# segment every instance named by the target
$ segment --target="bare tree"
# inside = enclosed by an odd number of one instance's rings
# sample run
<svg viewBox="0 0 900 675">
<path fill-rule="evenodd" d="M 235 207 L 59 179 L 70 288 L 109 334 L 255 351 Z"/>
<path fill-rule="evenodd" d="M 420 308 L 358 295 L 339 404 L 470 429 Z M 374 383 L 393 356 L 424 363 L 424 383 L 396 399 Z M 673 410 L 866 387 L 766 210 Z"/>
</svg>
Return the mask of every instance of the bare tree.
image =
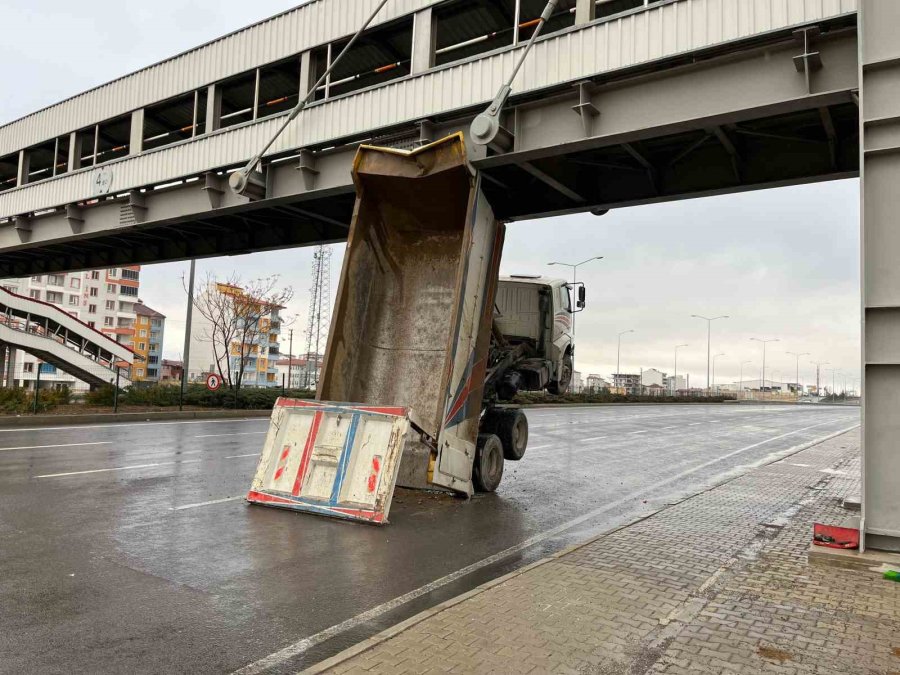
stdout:
<svg viewBox="0 0 900 675">
<path fill-rule="evenodd" d="M 205 320 L 205 325 L 196 337 L 199 341 L 211 344 L 215 367 L 225 383 L 232 389 L 239 390 L 243 381 L 246 368 L 251 359 L 258 356 L 261 348 L 268 344 L 268 339 L 262 341 L 273 329 L 271 324 L 272 318 L 294 296 L 291 287 L 278 288 L 278 274 L 260 279 L 243 281 L 238 274 L 232 274 L 224 282 L 207 272 L 203 291 L 195 295 L 194 302 L 195 309 Z"/>
</svg>

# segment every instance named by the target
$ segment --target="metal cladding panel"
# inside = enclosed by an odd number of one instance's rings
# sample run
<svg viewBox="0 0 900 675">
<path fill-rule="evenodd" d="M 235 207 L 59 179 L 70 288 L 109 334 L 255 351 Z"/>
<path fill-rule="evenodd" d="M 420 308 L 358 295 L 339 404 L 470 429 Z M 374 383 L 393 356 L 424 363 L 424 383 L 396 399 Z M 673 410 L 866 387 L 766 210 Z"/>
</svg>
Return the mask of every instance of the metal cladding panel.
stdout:
<svg viewBox="0 0 900 675">
<path fill-rule="evenodd" d="M 0 127 L 0 155 L 5 155 L 24 148 L 212 83 L 262 65 L 285 58 L 354 33 L 374 9 L 379 0 L 316 0 L 306 4 L 91 90 Z M 390 0 L 373 25 L 387 22 L 434 4 L 437 0 Z"/>
<path fill-rule="evenodd" d="M 720 44 L 732 40 L 856 11 L 856 0 L 682 0 L 606 21 L 598 22 L 539 41 L 514 84 L 515 93 L 532 91 Z M 498 52 L 476 60 L 433 70 L 307 108 L 276 142 L 270 152 L 277 153 L 349 137 L 367 135 L 370 131 L 484 104 L 491 100 L 513 67 L 519 48 Z M 283 118 L 276 117 L 243 126 L 227 129 L 182 144 L 105 164 L 114 171 L 113 192 L 119 192 L 243 163 L 271 134 Z M 78 172 L 0 193 L 0 218 L 27 213 L 93 197 L 89 172 Z M 405 0 L 409 7 L 430 4 Z M 752 12 L 741 8 L 752 3 Z"/>
<path fill-rule="evenodd" d="M 410 424 L 407 409 L 358 406 L 347 404 L 305 401 L 282 398 L 275 403 L 271 424 L 247 500 L 252 503 L 377 524 L 386 524 L 400 462 Z"/>
</svg>

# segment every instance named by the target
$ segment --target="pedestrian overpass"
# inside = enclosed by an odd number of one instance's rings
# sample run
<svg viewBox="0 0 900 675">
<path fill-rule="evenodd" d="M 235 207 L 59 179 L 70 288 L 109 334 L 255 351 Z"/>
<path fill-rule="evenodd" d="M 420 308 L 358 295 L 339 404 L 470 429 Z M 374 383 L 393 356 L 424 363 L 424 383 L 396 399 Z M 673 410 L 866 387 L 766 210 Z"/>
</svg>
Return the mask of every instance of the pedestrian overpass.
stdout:
<svg viewBox="0 0 900 675">
<path fill-rule="evenodd" d="M 350 164 L 361 142 L 410 148 L 467 127 L 498 90 L 545 4 L 543 0 L 392 0 L 317 93 L 316 100 L 278 139 L 263 159 L 264 183 L 250 199 L 230 193 L 226 179 L 272 136 L 301 95 L 327 68 L 378 0 L 316 0 L 0 127 L 0 277 L 234 254 L 345 240 L 353 207 Z M 871 545 L 900 547 L 900 351 L 900 228 L 896 227 L 900 190 L 900 5 L 893 0 L 563 0 L 515 82 L 503 122 L 505 133 L 488 149 L 470 144 L 471 161 L 481 172 L 485 192 L 499 217 L 512 220 L 581 212 L 602 215 L 611 208 L 841 178 L 862 176 L 864 346 L 864 527 Z"/>
<path fill-rule="evenodd" d="M 122 368 L 131 368 L 135 355 L 130 349 L 85 324 L 54 305 L 22 296 L 0 288 L 0 383 L 8 385 L 15 375 L 12 371 L 16 351 L 21 350 L 95 387 L 117 383 L 121 386 L 130 386 L 130 380 L 116 373 Z"/>
</svg>

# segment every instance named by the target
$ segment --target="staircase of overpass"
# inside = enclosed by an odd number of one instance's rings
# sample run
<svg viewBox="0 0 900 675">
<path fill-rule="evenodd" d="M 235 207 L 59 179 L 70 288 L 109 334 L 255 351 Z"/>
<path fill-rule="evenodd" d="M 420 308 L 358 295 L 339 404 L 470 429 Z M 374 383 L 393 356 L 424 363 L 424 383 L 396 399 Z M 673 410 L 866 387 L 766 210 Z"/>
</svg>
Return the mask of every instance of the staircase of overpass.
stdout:
<svg viewBox="0 0 900 675">
<path fill-rule="evenodd" d="M 132 365 L 135 355 L 130 349 L 85 324 L 54 305 L 22 296 L 0 288 L 0 347 L 8 357 L 17 350 L 21 350 L 93 386 L 106 385 L 117 382 L 117 369 L 127 369 Z M 118 379 L 120 386 L 129 386 L 130 380 L 120 375 Z M 0 373 L 0 381 L 7 374 L 11 380 L 12 373 Z M 15 361 L 13 357 L 9 358 L 10 368 Z"/>
</svg>

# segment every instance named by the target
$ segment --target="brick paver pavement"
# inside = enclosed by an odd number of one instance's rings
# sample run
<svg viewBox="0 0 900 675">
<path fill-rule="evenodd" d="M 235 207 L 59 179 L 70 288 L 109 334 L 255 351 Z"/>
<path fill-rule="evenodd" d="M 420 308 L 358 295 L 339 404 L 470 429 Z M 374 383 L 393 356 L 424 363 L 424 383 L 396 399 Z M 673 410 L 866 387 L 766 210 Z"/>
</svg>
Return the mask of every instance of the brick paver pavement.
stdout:
<svg viewBox="0 0 900 675">
<path fill-rule="evenodd" d="M 627 673 L 740 673 L 900 675 L 900 585 L 872 572 L 808 563 L 807 552 L 813 521 L 846 516 L 840 506 L 843 496 L 858 492 L 859 431 L 832 439 L 659 512 L 649 518 L 493 584 L 420 619 L 412 619 L 404 630 L 345 660 L 328 661 L 330 673 Z"/>
</svg>

